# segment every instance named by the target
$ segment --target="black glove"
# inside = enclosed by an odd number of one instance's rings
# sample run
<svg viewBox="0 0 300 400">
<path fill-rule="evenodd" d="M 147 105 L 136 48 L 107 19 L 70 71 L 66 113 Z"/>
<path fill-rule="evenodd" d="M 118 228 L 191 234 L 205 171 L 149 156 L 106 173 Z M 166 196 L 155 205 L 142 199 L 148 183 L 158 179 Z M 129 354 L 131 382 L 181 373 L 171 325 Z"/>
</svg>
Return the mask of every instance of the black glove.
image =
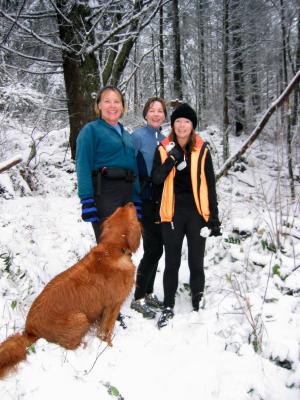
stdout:
<svg viewBox="0 0 300 400">
<path fill-rule="evenodd" d="M 222 235 L 221 230 L 221 224 L 218 218 L 212 218 L 207 222 L 207 226 L 211 231 L 210 236 L 220 236 Z"/>
<path fill-rule="evenodd" d="M 177 147 L 179 146 L 174 146 L 172 150 L 170 150 L 169 154 L 168 152 L 168 156 L 172 156 L 172 159 L 173 157 L 176 164 L 182 157 L 182 151 Z"/>
<path fill-rule="evenodd" d="M 95 200 L 92 198 L 86 198 L 88 199 L 83 199 L 81 200 L 82 208 L 82 219 L 86 222 L 99 222 L 98 209 L 97 211 Z"/>
</svg>

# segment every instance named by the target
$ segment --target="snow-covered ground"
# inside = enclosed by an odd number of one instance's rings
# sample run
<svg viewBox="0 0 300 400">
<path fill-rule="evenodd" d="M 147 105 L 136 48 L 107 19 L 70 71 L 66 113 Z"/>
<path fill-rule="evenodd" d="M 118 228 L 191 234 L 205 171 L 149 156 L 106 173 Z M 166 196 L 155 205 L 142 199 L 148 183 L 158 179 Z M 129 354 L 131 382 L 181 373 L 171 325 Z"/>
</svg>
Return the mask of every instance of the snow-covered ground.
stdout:
<svg viewBox="0 0 300 400">
<path fill-rule="evenodd" d="M 285 159 L 280 149 L 261 138 L 255 142 L 243 162 L 238 163 L 227 177 L 218 182 L 219 205 L 224 232 L 222 238 L 208 238 L 205 261 L 206 275 L 206 295 L 198 316 L 191 313 L 186 244 L 183 249 L 179 288 L 176 299 L 175 316 L 169 326 L 161 330 L 156 329 L 156 320 L 146 320 L 130 308 L 131 295 L 122 308 L 128 329 L 116 325 L 112 348 L 108 347 L 91 333 L 85 338 L 85 344 L 75 351 L 69 351 L 40 339 L 30 351 L 26 362 L 21 363 L 17 373 L 0 382 L 0 400 L 97 399 L 154 400 L 160 399 L 171 400 L 193 399 L 214 400 L 300 400 L 300 236 L 299 179 L 296 187 L 297 199 L 293 203 L 290 199 Z M 95 244 L 91 226 L 81 221 L 79 201 L 76 192 L 76 176 L 67 148 L 68 130 L 51 131 L 39 144 L 37 157 L 30 162 L 31 172 L 23 172 L 25 162 L 0 175 L 0 340 L 23 328 L 27 312 L 33 300 L 51 278 L 77 261 Z M 7 129 L 7 159 L 20 153 L 26 162 L 29 153 L 30 133 L 18 133 Z M 214 127 L 202 133 L 211 142 L 216 171 L 221 165 L 221 136 Z M 162 281 L 164 262 L 162 257 L 155 284 L 158 297 L 163 298 Z M 232 154 L 241 144 L 244 138 L 235 138 L 231 143 Z M 135 264 L 139 263 L 142 253 L 141 247 L 134 256 Z"/>
</svg>

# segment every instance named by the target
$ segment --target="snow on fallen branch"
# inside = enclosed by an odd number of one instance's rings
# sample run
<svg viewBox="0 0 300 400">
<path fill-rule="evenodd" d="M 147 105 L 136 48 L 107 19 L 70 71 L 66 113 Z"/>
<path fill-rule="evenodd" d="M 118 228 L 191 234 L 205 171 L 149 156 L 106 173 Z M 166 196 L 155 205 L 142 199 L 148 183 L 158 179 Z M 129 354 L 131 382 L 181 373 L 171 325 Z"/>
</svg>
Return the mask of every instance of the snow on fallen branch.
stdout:
<svg viewBox="0 0 300 400">
<path fill-rule="evenodd" d="M 240 158 L 251 145 L 262 131 L 265 126 L 274 112 L 281 106 L 299 82 L 300 80 L 300 69 L 298 71 L 290 82 L 286 88 L 282 93 L 271 105 L 265 113 L 258 124 L 250 135 L 248 139 L 244 142 L 239 150 L 232 156 L 228 159 L 216 174 L 216 180 L 218 180 L 221 176 L 226 175 L 227 171 L 234 165 L 236 161 L 240 159 Z"/>
<path fill-rule="evenodd" d="M 17 155 L 5 161 L 0 163 L 0 173 L 1 173 L 7 170 L 16 165 L 22 161 L 22 157 L 19 155 Z"/>
</svg>

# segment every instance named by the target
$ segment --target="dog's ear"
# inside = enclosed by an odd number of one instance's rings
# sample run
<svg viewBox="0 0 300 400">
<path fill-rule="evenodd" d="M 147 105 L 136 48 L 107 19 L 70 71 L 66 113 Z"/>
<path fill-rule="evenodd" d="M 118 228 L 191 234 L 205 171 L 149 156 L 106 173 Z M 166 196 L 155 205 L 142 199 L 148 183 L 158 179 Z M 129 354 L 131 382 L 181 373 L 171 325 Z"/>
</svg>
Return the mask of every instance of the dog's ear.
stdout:
<svg viewBox="0 0 300 400">
<path fill-rule="evenodd" d="M 138 248 L 140 244 L 141 234 L 142 233 L 140 224 L 138 221 L 135 208 L 133 203 L 129 203 L 124 207 L 123 208 L 123 212 L 125 213 L 124 218 L 124 222 L 126 229 L 126 234 L 125 234 L 127 241 L 127 246 L 131 252 L 135 252 Z"/>
<path fill-rule="evenodd" d="M 140 244 L 141 234 L 141 228 L 140 224 L 137 220 L 133 222 L 128 226 L 127 234 L 126 235 L 128 247 L 131 252 L 135 252 L 138 248 Z"/>
</svg>

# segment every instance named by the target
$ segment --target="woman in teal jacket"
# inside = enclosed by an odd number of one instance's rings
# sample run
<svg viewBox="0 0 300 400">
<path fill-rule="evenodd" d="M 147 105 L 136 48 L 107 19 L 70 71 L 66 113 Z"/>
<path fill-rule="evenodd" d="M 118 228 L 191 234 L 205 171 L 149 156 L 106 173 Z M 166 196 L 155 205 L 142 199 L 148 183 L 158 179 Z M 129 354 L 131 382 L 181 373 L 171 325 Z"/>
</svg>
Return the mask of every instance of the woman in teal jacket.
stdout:
<svg viewBox="0 0 300 400">
<path fill-rule="evenodd" d="M 101 222 L 118 208 L 130 201 L 138 202 L 139 187 L 134 142 L 132 137 L 123 127 L 119 120 L 124 113 L 125 103 L 123 95 L 120 90 L 112 86 L 106 86 L 100 92 L 97 99 L 95 108 L 99 118 L 86 124 L 79 133 L 76 146 L 76 166 L 78 185 L 78 193 L 82 206 L 82 217 L 84 221 L 92 223 L 97 243 L 99 240 Z"/>
</svg>

